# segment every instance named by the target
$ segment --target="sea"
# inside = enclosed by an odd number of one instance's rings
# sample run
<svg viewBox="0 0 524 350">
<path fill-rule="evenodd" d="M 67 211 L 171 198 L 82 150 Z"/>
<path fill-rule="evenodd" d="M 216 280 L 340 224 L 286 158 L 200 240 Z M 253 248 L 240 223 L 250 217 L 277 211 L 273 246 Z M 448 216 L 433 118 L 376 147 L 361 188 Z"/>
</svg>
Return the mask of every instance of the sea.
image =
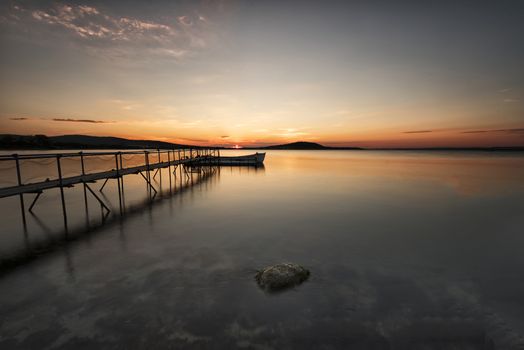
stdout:
<svg viewBox="0 0 524 350">
<path fill-rule="evenodd" d="M 29 213 L 28 209 L 38 194 L 24 194 L 25 225 L 18 196 L 0 199 L 0 349 L 524 349 L 524 153 L 473 151 L 386 151 L 356 150 L 310 151 L 268 150 L 263 167 L 209 167 L 188 172 L 180 167 L 150 173 L 152 189 L 140 174 L 125 176 L 120 188 L 117 179 L 110 179 L 100 192 L 103 182 L 89 183 L 87 192 L 82 184 L 64 189 L 65 213 L 59 188 L 42 192 Z M 300 264 L 311 272 L 309 279 L 300 285 L 276 293 L 261 289 L 253 276 L 264 267 L 285 262 Z M 24 184 L 57 177 L 55 159 L 21 161 L 21 174 Z M 113 156 L 93 156 L 86 160 L 88 172 L 114 168 Z M 0 161 L 0 187 L 16 185 L 16 174 L 12 164 Z M 79 171 L 78 161 L 63 159 L 63 176 L 72 176 Z M 248 150 L 221 151 L 223 155 L 249 154 Z M 133 164 L 142 160 L 125 155 L 125 161 Z"/>
</svg>

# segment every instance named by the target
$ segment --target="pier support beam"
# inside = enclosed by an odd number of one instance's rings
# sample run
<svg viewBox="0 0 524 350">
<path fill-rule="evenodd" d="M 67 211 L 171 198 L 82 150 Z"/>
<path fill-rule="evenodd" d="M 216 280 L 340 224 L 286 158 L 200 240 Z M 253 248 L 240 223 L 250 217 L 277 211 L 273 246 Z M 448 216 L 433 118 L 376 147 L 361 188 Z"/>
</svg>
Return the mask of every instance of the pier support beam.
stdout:
<svg viewBox="0 0 524 350">
<path fill-rule="evenodd" d="M 110 213 L 111 211 L 107 206 L 96 194 L 85 182 L 84 184 L 85 188 L 92 194 L 99 203 L 101 207 L 102 215 L 102 219 L 105 220 Z M 106 210 L 106 214 L 104 215 L 103 211 L 104 209 Z"/>
<path fill-rule="evenodd" d="M 146 176 L 141 172 L 139 172 L 142 177 L 143 177 L 146 182 L 146 183 L 148 186 L 149 191 L 153 190 L 155 193 L 156 196 L 157 192 L 157 191 Z"/>
<path fill-rule="evenodd" d="M 32 210 L 33 208 L 40 196 L 43 192 L 41 191 L 39 192 L 38 192 L 28 210 L 28 211 L 32 213 L 33 212 Z"/>
</svg>

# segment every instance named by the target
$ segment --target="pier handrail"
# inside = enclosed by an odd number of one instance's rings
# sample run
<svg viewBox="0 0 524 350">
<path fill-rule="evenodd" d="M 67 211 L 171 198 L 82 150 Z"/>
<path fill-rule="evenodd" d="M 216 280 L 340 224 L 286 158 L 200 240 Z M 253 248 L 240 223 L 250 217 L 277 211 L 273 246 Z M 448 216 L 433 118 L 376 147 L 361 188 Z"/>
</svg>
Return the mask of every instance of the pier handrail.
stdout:
<svg viewBox="0 0 524 350">
<path fill-rule="evenodd" d="M 209 147 L 202 147 L 196 148 L 184 148 L 162 149 L 145 149 L 129 151 L 113 151 L 93 152 L 91 151 L 87 152 L 83 151 L 75 152 L 68 152 L 46 153 L 36 153 L 26 154 L 22 153 L 4 154 L 0 155 L 0 161 L 13 161 L 16 157 L 20 160 L 35 159 L 40 159 L 55 158 L 59 156 L 63 158 L 68 157 L 92 156 L 99 156 L 120 154 L 125 155 L 129 155 L 144 154 L 144 152 L 151 153 L 158 153 L 162 154 L 174 152 L 182 152 L 188 150 L 197 150 L 216 149 Z"/>
</svg>

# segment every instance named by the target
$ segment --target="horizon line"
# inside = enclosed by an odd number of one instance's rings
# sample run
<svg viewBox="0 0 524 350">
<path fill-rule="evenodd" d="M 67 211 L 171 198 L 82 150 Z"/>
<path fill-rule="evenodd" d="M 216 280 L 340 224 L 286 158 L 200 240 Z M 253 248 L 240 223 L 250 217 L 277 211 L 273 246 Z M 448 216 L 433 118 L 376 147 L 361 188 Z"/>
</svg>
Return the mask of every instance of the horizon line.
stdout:
<svg viewBox="0 0 524 350">
<path fill-rule="evenodd" d="M 303 144 L 317 147 L 310 149 L 306 148 L 302 150 L 524 150 L 524 145 L 519 145 L 499 146 L 495 145 L 485 146 L 435 146 L 413 147 L 400 146 L 392 147 L 374 147 L 353 145 L 349 146 L 333 146 L 327 145 L 317 142 L 299 140 L 283 143 L 279 143 L 253 146 L 245 145 L 245 146 L 236 144 L 234 145 L 200 145 L 177 143 L 169 141 L 149 139 L 132 139 L 116 136 L 104 136 L 80 134 L 69 134 L 50 136 L 43 134 L 32 134 L 28 135 L 12 134 L 0 134 L 0 137 L 10 136 L 21 137 L 32 137 L 43 136 L 47 138 L 51 138 L 67 136 L 89 137 L 96 138 L 112 138 L 130 141 L 143 142 L 157 142 L 172 145 L 199 148 L 214 148 L 238 150 L 239 149 L 265 149 L 269 148 L 290 146 L 298 144 Z M 97 146 L 77 143 L 86 149 L 98 149 L 104 145 Z M 15 148 L 6 148 L 0 145 L 0 150 L 17 149 Z M 119 145 L 106 145 L 105 147 L 111 148 Z M 75 144 L 73 141 L 71 144 Z"/>
</svg>

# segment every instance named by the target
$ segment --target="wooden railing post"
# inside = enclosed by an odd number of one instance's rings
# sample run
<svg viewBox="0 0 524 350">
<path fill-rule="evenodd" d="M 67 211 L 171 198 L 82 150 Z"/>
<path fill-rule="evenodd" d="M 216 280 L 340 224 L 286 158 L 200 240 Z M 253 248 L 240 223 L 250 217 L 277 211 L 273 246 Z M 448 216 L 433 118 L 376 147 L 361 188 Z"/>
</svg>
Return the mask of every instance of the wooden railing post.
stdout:
<svg viewBox="0 0 524 350">
<path fill-rule="evenodd" d="M 171 150 L 169 150 L 167 151 L 168 165 L 168 170 L 169 182 L 169 186 L 170 194 L 172 190 L 171 175 L 171 156 L 170 154 Z"/>
<path fill-rule="evenodd" d="M 151 190 L 149 186 L 151 186 L 150 170 L 149 161 L 149 153 L 146 149 L 145 152 L 146 172 L 148 185 L 148 189 L 150 197 L 151 197 Z"/>
<path fill-rule="evenodd" d="M 116 152 L 118 153 L 115 153 L 115 158 L 116 174 L 118 190 L 119 200 L 119 205 L 120 215 L 124 214 L 123 213 L 123 208 L 122 197 L 120 172 L 121 162 L 119 162 L 119 156 L 120 152 Z"/>
<path fill-rule="evenodd" d="M 160 188 L 162 184 L 162 172 L 161 167 L 156 168 L 158 169 L 160 180 Z M 160 149 L 157 149 L 158 159 L 158 163 L 161 163 L 162 162 L 161 158 Z"/>
<path fill-rule="evenodd" d="M 84 200 L 86 208 L 87 215 L 88 217 L 88 208 L 87 191 L 85 182 L 84 178 L 82 180 L 83 184 Z M 85 171 L 84 156 L 82 151 L 80 151 L 79 154 L 80 154 L 81 168 L 82 176 L 84 177 L 85 175 Z M 89 218 L 87 218 L 87 222 L 89 222 Z"/>
<path fill-rule="evenodd" d="M 59 183 L 61 199 L 64 223 L 65 232 L 67 235 L 68 231 L 68 228 L 67 215 L 65 199 L 63 185 L 63 179 L 61 166 L 61 162 L 60 160 L 62 155 L 61 154 L 57 154 L 56 156 L 57 166 L 58 175 L 59 179 Z"/>
<path fill-rule="evenodd" d="M 17 181 L 19 186 L 22 186 L 21 173 L 20 165 L 19 160 L 18 154 L 13 154 L 14 157 L 16 165 L 17 177 Z M 19 196 L 23 223 L 24 229 L 26 229 L 27 228 L 25 212 L 25 207 L 24 200 L 22 192 Z"/>
</svg>

